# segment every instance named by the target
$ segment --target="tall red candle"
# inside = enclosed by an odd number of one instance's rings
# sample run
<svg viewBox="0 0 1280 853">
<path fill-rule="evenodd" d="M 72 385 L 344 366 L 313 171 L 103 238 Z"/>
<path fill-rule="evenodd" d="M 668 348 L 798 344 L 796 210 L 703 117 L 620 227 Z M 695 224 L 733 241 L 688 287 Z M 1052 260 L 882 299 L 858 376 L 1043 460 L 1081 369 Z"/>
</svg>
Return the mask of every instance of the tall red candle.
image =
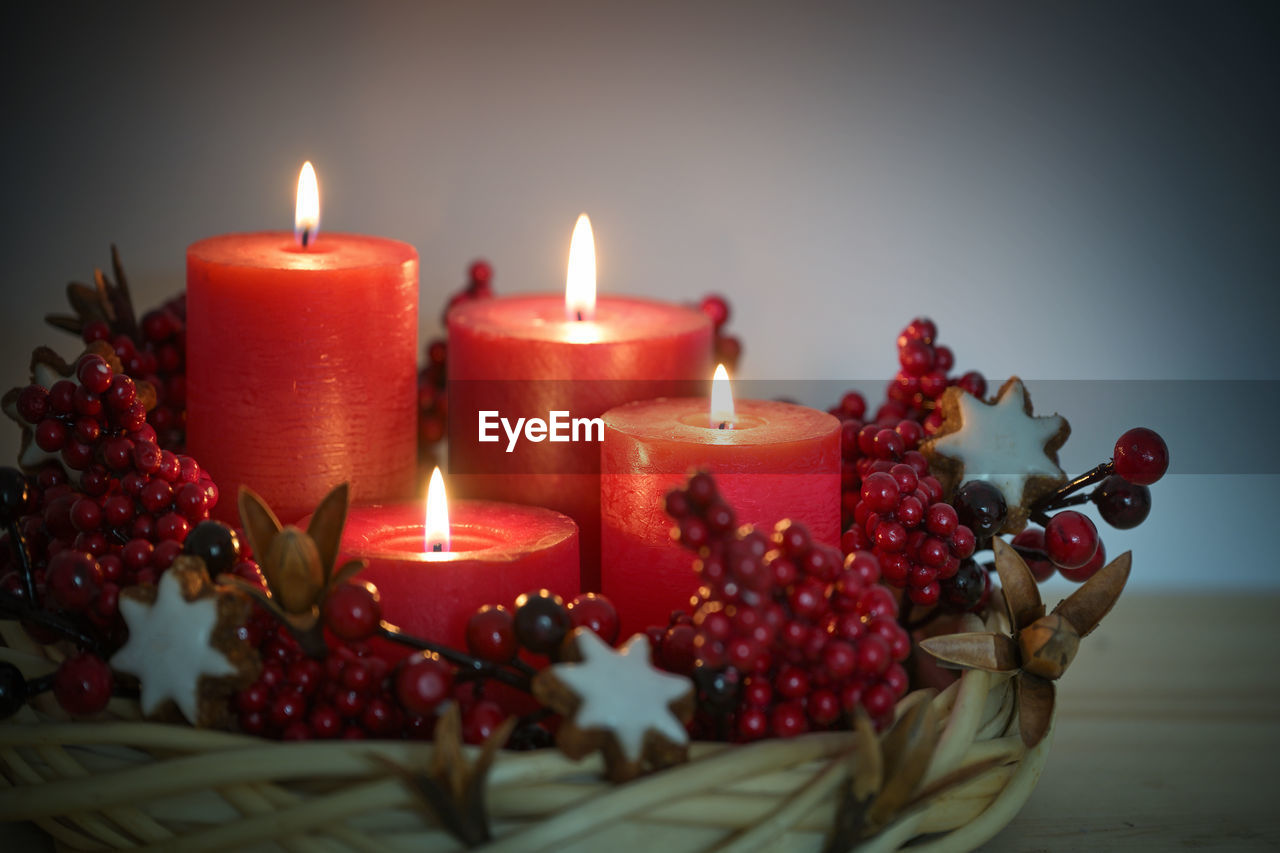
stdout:
<svg viewBox="0 0 1280 853">
<path fill-rule="evenodd" d="M 623 636 L 652 625 L 666 625 L 672 610 L 686 608 L 699 583 L 691 552 L 671 540 L 672 519 L 664 513 L 664 495 L 681 484 L 693 468 L 713 473 L 721 493 L 736 511 L 737 522 L 768 528 L 787 517 L 805 524 L 815 540 L 838 546 L 840 534 L 840 421 L 825 412 L 780 402 L 738 401 L 732 427 L 721 429 L 709 419 L 708 399 L 704 397 L 634 402 L 606 412 L 601 481 L 603 592 L 618 606 Z"/>
<path fill-rule="evenodd" d="M 211 473 L 223 496 L 215 516 L 234 522 L 235 496 L 241 483 L 255 489 L 287 524 L 312 509 L 336 483 L 350 482 L 353 501 L 373 502 L 412 496 L 416 459 L 417 253 L 409 244 L 375 237 L 325 233 L 300 246 L 294 235 L 284 231 L 225 235 L 196 242 L 187 251 L 187 439 L 189 452 Z"/>
<path fill-rule="evenodd" d="M 570 601 L 578 592 L 578 530 L 570 517 L 545 509 L 506 503 L 461 500 L 449 503 L 450 551 L 432 554 L 424 546 L 424 515 L 422 502 L 386 506 L 354 507 L 349 512 L 340 547 L 342 559 L 365 558 L 370 564 L 358 577 L 374 584 L 379 590 L 384 618 L 411 634 L 464 650 L 466 622 L 475 610 L 486 603 L 510 605 L 518 595 L 544 587 Z"/>
<path fill-rule="evenodd" d="M 448 315 L 449 445 L 450 480 L 457 494 L 551 507 L 573 517 L 580 526 L 583 590 L 599 590 L 600 495 L 599 478 L 600 443 L 589 440 L 558 442 L 520 438 L 508 453 L 509 438 L 499 429 L 500 441 L 480 442 L 479 412 L 492 411 L 514 423 L 518 417 L 547 419 L 552 411 L 564 411 L 572 418 L 592 418 L 621 403 L 664 395 L 689 395 L 702 386 L 711 366 L 712 330 L 708 317 L 693 309 L 641 299 L 610 297 L 594 301 L 577 320 L 571 296 L 557 294 L 518 296 L 459 304 Z M 594 288 L 594 255 L 590 273 Z"/>
</svg>

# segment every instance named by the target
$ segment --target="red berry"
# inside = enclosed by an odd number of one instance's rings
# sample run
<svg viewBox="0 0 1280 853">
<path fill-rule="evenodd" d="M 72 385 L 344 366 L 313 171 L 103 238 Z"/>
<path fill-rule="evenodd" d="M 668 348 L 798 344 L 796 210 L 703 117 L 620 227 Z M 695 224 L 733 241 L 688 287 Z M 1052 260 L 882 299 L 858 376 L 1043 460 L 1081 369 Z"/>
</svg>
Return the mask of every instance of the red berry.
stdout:
<svg viewBox="0 0 1280 853">
<path fill-rule="evenodd" d="M 469 617 L 466 629 L 466 640 L 469 651 L 478 658 L 496 663 L 507 663 L 517 654 L 518 646 L 514 626 L 514 620 L 510 611 L 500 605 L 484 605 Z"/>
<path fill-rule="evenodd" d="M 617 610 L 608 598 L 598 593 L 582 593 L 569 602 L 567 608 L 573 627 L 588 627 L 609 645 L 613 645 L 617 640 L 620 627 Z"/>
<path fill-rule="evenodd" d="M 657 661 L 662 668 L 674 673 L 687 675 L 692 673 L 696 664 L 696 652 L 695 647 L 696 631 L 692 625 L 684 624 L 676 624 L 666 629 L 656 653 Z"/>
<path fill-rule="evenodd" d="M 334 708 L 328 705 L 317 705 L 311 712 L 308 720 L 309 728 L 317 738 L 326 739 L 338 737 L 342 730 L 342 718 Z"/>
<path fill-rule="evenodd" d="M 1071 510 L 1066 510 L 1058 513 L 1049 520 L 1044 532 L 1045 550 L 1050 560 L 1061 569 L 1077 569 L 1087 564 L 1093 557 L 1098 547 L 1099 541 L 1096 527 L 1089 518 L 1078 512 Z"/>
<path fill-rule="evenodd" d="M 517 638 L 524 647 L 537 654 L 548 654 L 558 648 L 571 627 L 571 620 L 561 598 L 548 590 L 542 589 L 520 595 L 515 601 L 514 625 Z"/>
<path fill-rule="evenodd" d="M 1084 582 L 1094 575 L 1105 565 L 1106 559 L 1105 549 L 1103 543 L 1099 541 L 1094 555 L 1087 563 L 1076 569 L 1061 568 L 1059 572 L 1067 580 L 1078 583 Z"/>
<path fill-rule="evenodd" d="M 767 736 L 769 729 L 769 715 L 763 710 L 757 707 L 750 707 L 740 712 L 738 719 L 738 737 L 744 741 L 754 741 Z"/>
<path fill-rule="evenodd" d="M 324 623 L 332 633 L 341 639 L 351 642 L 363 640 L 373 635 L 381 621 L 380 599 L 376 587 L 367 582 L 356 581 L 337 586 L 326 597 L 324 605 Z"/>
<path fill-rule="evenodd" d="M 450 695 L 453 683 L 452 669 L 434 653 L 424 651 L 408 658 L 403 662 L 395 678 L 396 695 L 401 705 L 410 712 L 425 715 L 432 714 L 437 706 Z"/>
<path fill-rule="evenodd" d="M 82 357 L 77 364 L 77 376 L 81 385 L 94 394 L 100 394 L 106 391 L 110 386 L 113 374 L 112 370 L 101 356 L 94 354 L 89 354 Z"/>
<path fill-rule="evenodd" d="M 173 494 L 172 488 L 169 483 L 161 479 L 153 479 L 145 485 L 139 495 L 139 499 L 142 504 L 149 512 L 158 513 L 169 508 L 172 502 Z"/>
<path fill-rule="evenodd" d="M 111 696 L 112 686 L 112 674 L 106 663 L 96 656 L 88 653 L 82 653 L 62 661 L 54 677 L 53 692 L 60 706 L 71 715 L 88 715 L 97 713 L 105 708 Z"/>
<path fill-rule="evenodd" d="M 92 498 L 86 497 L 78 500 L 71 506 L 70 519 L 77 530 L 85 532 L 96 531 L 100 526 L 103 519 L 102 507 Z"/>
<path fill-rule="evenodd" d="M 51 558 L 46 573 L 46 586 L 58 606 L 70 612 L 84 611 L 92 602 L 98 590 L 102 578 L 97 562 L 90 554 L 74 550 L 63 550 Z"/>
<path fill-rule="evenodd" d="M 506 714 L 500 705 L 493 701 L 488 699 L 478 702 L 463 712 L 462 727 L 463 738 L 466 743 L 478 745 L 483 743 L 506 719 Z"/>
<path fill-rule="evenodd" d="M 779 738 L 789 738 L 805 733 L 808 729 L 808 721 L 802 704 L 798 701 L 794 700 L 777 704 L 770 715 L 770 727 L 774 735 Z"/>
<path fill-rule="evenodd" d="M 983 375 L 976 371 L 971 371 L 964 374 L 957 383 L 960 388 L 975 397 L 982 399 L 987 394 L 987 384 Z"/>
<path fill-rule="evenodd" d="M 700 309 L 712 322 L 713 326 L 717 329 L 726 324 L 730 316 L 730 308 L 726 299 L 721 296 L 712 294 L 704 297 L 700 304 Z"/>
<path fill-rule="evenodd" d="M 1103 480 L 1091 496 L 1104 521 L 1118 529 L 1130 529 L 1142 523 L 1150 512 L 1151 504 L 1151 495 L 1148 487 L 1135 484 L 1118 475 L 1113 475 Z"/>
<path fill-rule="evenodd" d="M 947 503 L 934 503 L 928 509 L 926 517 L 926 526 L 930 533 L 944 539 L 949 539 L 958 526 L 958 517 L 954 508 Z"/>
<path fill-rule="evenodd" d="M 19 394 L 16 404 L 18 414 L 29 424 L 35 424 L 44 418 L 49 409 L 49 392 L 42 386 L 32 384 L 25 387 Z"/>
<path fill-rule="evenodd" d="M 1168 448 L 1162 437 L 1152 430 L 1140 427 L 1128 430 L 1117 440 L 1114 450 L 1114 462 L 1116 473 L 1128 481 L 1137 485 L 1148 486 L 1159 480 L 1167 470 L 1169 462 Z"/>
<path fill-rule="evenodd" d="M 65 445 L 68 437 L 66 428 L 63 423 L 49 416 L 38 423 L 34 431 L 34 442 L 40 449 L 50 453 L 60 451 Z"/>
<path fill-rule="evenodd" d="M 896 700 L 894 693 L 885 683 L 879 683 L 865 690 L 862 696 L 861 704 L 874 719 L 881 719 L 892 711 Z"/>
<path fill-rule="evenodd" d="M 923 341 L 915 340 L 908 340 L 899 350 L 899 360 L 902 370 L 909 375 L 918 377 L 924 375 L 933 369 L 935 362 L 935 353 L 933 348 Z"/>
</svg>

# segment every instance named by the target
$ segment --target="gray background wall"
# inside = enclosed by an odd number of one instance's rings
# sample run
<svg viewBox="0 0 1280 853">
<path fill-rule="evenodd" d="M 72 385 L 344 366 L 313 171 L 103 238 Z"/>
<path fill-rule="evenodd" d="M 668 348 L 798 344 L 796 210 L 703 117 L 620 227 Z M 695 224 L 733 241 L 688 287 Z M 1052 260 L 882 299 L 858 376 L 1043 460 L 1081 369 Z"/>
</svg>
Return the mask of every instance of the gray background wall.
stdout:
<svg viewBox="0 0 1280 853">
<path fill-rule="evenodd" d="M 182 286 L 185 245 L 216 232 L 290 227 L 297 166 L 309 157 L 320 172 L 325 228 L 381 234 L 413 242 L 422 253 L 422 339 L 437 333 L 437 308 L 476 255 L 494 262 L 500 292 L 561 287 L 570 229 L 580 209 L 594 218 L 602 290 L 687 300 L 716 289 L 733 299 L 734 329 L 747 343 L 744 377 L 833 382 L 786 387 L 823 407 L 851 380 L 882 382 L 896 367 L 894 336 L 914 314 L 931 314 L 962 367 L 1029 378 L 1039 406 L 1066 413 L 1078 430 L 1064 456 L 1073 474 L 1106 457 L 1121 430 L 1142 423 L 1166 432 L 1176 458 L 1172 475 L 1156 486 L 1153 519 L 1137 531 L 1106 536 L 1111 551 L 1136 548 L 1138 583 L 1163 586 L 1280 584 L 1271 536 L 1280 463 L 1269 436 L 1278 417 L 1276 320 L 1280 217 L 1279 18 L 1275 4 L 1221 3 L 406 3 L 225 3 L 179 6 L 145 3 L 5 3 L 0 12 L 2 75 L 0 385 L 20 384 L 29 350 L 40 343 L 72 344 L 39 320 L 62 305 L 61 285 L 107 262 L 109 242 L 119 243 L 141 304 L 150 305 Z M 0 440 L 12 446 L 17 432 L 5 421 Z"/>
</svg>

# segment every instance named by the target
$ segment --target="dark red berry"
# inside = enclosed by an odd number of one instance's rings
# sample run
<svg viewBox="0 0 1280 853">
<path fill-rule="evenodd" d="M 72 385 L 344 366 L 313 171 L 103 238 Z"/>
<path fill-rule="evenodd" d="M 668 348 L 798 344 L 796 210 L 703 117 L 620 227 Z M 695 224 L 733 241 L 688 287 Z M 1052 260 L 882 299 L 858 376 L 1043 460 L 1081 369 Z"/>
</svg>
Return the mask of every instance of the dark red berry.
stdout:
<svg viewBox="0 0 1280 853">
<path fill-rule="evenodd" d="M 339 585 L 330 592 L 324 601 L 324 618 L 326 627 L 336 636 L 349 642 L 363 640 L 373 635 L 381 621 L 380 599 L 376 587 L 367 582 L 356 581 Z"/>
<path fill-rule="evenodd" d="M 963 484 L 957 491 L 953 502 L 958 518 L 959 524 L 969 528 L 978 540 L 987 539 L 1003 526 L 1007 511 L 1007 506 L 1003 493 L 994 485 L 988 482 L 979 480 L 972 480 Z"/>
<path fill-rule="evenodd" d="M 106 707 L 112 693 L 112 674 L 106 663 L 96 656 L 88 653 L 81 653 L 63 661 L 54 677 L 53 692 L 60 706 L 70 714 L 80 716 L 98 713 Z"/>
<path fill-rule="evenodd" d="M 1107 478 L 1096 488 L 1091 497 L 1104 521 L 1116 529 L 1130 529 L 1139 525 L 1147 518 L 1151 508 L 1151 495 L 1148 487 L 1136 484 L 1117 474 Z"/>
<path fill-rule="evenodd" d="M 77 364 L 77 377 L 82 387 L 95 394 L 100 394 L 106 391 L 110 386 L 113 373 L 106 361 L 101 356 L 94 354 L 87 354 L 81 358 Z"/>
<path fill-rule="evenodd" d="M 1094 575 L 1105 565 L 1106 560 L 1105 547 L 1099 540 L 1094 556 L 1084 565 L 1074 569 L 1062 568 L 1059 573 L 1067 580 L 1078 583 L 1084 582 Z"/>
<path fill-rule="evenodd" d="M 1093 557 L 1099 545 L 1099 540 L 1096 528 L 1091 520 L 1087 516 L 1072 510 L 1066 510 L 1058 513 L 1049 520 L 1044 532 L 1045 550 L 1050 560 L 1061 569 L 1077 569 L 1087 564 Z"/>
<path fill-rule="evenodd" d="M 1115 472 L 1128 481 L 1137 485 L 1148 486 L 1159 480 L 1167 470 L 1169 462 L 1169 454 L 1167 445 L 1159 434 L 1152 430 L 1140 427 L 1128 430 L 1117 440 L 1114 450 Z"/>
<path fill-rule="evenodd" d="M 1028 527 L 1012 538 L 1011 544 L 1017 547 L 1035 550 L 1045 552 L 1044 530 L 1034 527 Z M 1037 582 L 1043 582 L 1053 575 L 1056 569 L 1053 563 L 1047 559 L 1039 559 L 1023 554 L 1023 558 Z"/>
<path fill-rule="evenodd" d="M 74 550 L 63 550 L 50 559 L 46 575 L 47 588 L 60 608 L 68 611 L 79 612 L 85 610 L 92 602 L 101 582 L 101 574 L 97 562 L 90 554 Z"/>
<path fill-rule="evenodd" d="M 505 663 L 511 660 L 518 650 L 513 617 L 510 611 L 499 605 L 484 605 L 469 617 L 466 629 L 466 640 L 469 651 L 478 658 L 496 663 Z"/>
<path fill-rule="evenodd" d="M 475 745 L 481 744 L 503 723 L 507 715 L 495 701 L 486 699 L 479 702 L 465 710 L 463 714 L 462 725 L 463 740 L 467 743 Z"/>
<path fill-rule="evenodd" d="M 607 644 L 612 645 L 617 641 L 620 626 L 617 610 L 608 598 L 598 593 L 582 593 L 569 602 L 567 607 L 573 627 L 587 627 L 603 639 Z"/>
<path fill-rule="evenodd" d="M 514 619 L 516 636 L 524 647 L 535 653 L 548 654 L 556 650 L 571 627 L 571 620 L 561 598 L 547 590 L 543 589 L 521 595 L 516 599 Z"/>
<path fill-rule="evenodd" d="M 432 714 L 440 703 L 450 695 L 453 683 L 452 669 L 434 653 L 425 651 L 412 656 L 404 661 L 396 674 L 395 687 L 397 697 L 401 705 L 410 712 L 425 715 Z"/>
</svg>

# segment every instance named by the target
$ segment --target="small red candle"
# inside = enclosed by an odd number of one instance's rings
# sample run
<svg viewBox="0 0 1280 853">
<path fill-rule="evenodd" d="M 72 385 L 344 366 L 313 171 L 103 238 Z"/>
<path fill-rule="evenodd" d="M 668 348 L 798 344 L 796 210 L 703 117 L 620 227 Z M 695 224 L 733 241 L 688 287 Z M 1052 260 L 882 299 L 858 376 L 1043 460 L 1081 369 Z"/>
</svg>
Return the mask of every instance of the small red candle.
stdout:
<svg viewBox="0 0 1280 853">
<path fill-rule="evenodd" d="M 465 650 L 465 626 L 471 614 L 485 603 L 510 605 L 518 595 L 544 587 L 570 601 L 578 592 L 578 530 L 571 518 L 548 509 L 499 502 L 456 500 L 445 505 L 443 483 L 438 470 L 433 474 L 426 515 L 422 502 L 380 506 L 354 507 L 349 511 L 341 543 L 342 560 L 364 557 L 370 564 L 358 577 L 374 584 L 379 590 L 385 620 L 416 636 Z"/>
<path fill-rule="evenodd" d="M 580 526 L 583 590 L 599 590 L 599 438 L 558 443 L 520 438 L 512 448 L 501 428 L 497 442 L 480 442 L 479 412 L 492 411 L 514 423 L 520 418 L 549 419 L 551 411 L 567 412 L 570 419 L 593 419 L 614 406 L 634 400 L 695 394 L 711 368 L 712 330 L 710 320 L 698 310 L 632 298 L 595 298 L 595 263 L 589 223 L 583 215 L 574 231 L 565 295 L 527 295 L 465 303 L 454 308 L 448 316 L 449 444 L 450 477 L 458 494 L 551 507 L 572 516 Z"/>
<path fill-rule="evenodd" d="M 350 482 L 354 501 L 373 503 L 412 496 L 416 465 L 417 253 L 409 244 L 380 238 L 340 234 L 316 235 L 319 212 L 309 162 L 299 183 L 298 231 L 224 235 L 194 243 L 187 251 L 187 432 L 188 450 L 213 477 L 223 497 L 214 516 L 235 522 L 235 496 L 242 483 L 256 490 L 287 524 L 310 510 L 337 482 Z"/>
<path fill-rule="evenodd" d="M 817 541 L 838 546 L 840 534 L 840 421 L 825 412 L 791 404 L 767 401 L 732 401 L 727 378 L 715 381 L 710 407 L 706 397 L 633 402 L 606 412 L 601 476 L 603 591 L 619 609 L 623 637 L 651 625 L 666 625 L 673 609 L 686 609 L 700 582 L 692 566 L 694 555 L 669 538 L 673 523 L 664 511 L 665 494 L 681 485 L 693 468 L 711 471 L 724 498 L 736 511 L 737 524 L 754 524 L 766 531 L 784 517 L 803 523 Z"/>
</svg>

